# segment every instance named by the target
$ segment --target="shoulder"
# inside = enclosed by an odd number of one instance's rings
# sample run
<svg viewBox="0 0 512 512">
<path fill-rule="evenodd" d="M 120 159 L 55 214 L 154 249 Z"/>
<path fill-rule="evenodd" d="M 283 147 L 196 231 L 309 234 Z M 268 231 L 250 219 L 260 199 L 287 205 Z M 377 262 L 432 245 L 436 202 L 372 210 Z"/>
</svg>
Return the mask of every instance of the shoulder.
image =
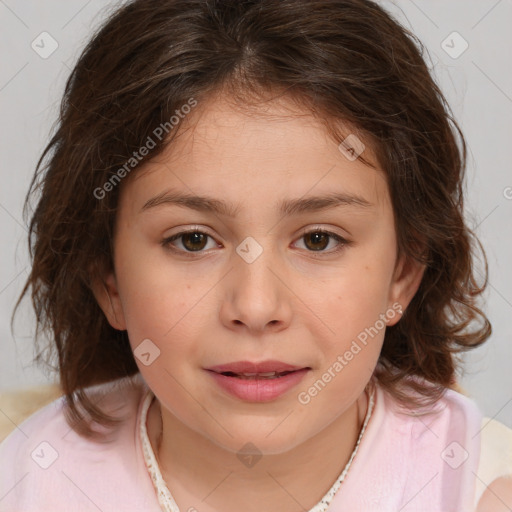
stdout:
<svg viewBox="0 0 512 512">
<path fill-rule="evenodd" d="M 110 479 L 115 482 L 114 472 L 120 478 L 137 465 L 134 438 L 136 416 L 143 395 L 147 389 L 141 378 L 137 376 L 92 387 L 86 390 L 90 399 L 107 413 L 122 419 L 121 423 L 106 436 L 103 443 L 80 436 L 68 423 L 64 412 L 65 396 L 58 398 L 35 413 L 15 428 L 0 445 L 0 458 L 3 467 L 7 467 L 11 470 L 3 473 L 0 482 L 0 511 L 18 510 L 62 510 L 70 500 L 77 504 L 76 510 L 89 510 L 92 500 L 89 494 L 97 492 Z M 84 505 L 81 509 L 80 502 Z"/>
<path fill-rule="evenodd" d="M 497 420 L 483 417 L 481 428 L 481 455 L 477 473 L 477 486 L 476 499 L 478 503 L 477 512 L 491 512 L 508 511 L 512 509 L 512 430 Z"/>
<path fill-rule="evenodd" d="M 429 468 L 434 473 L 445 474 L 451 479 L 463 481 L 466 475 L 477 469 L 480 447 L 478 436 L 474 436 L 479 432 L 482 419 L 482 414 L 478 406 L 471 398 L 451 389 L 446 389 L 435 403 L 430 404 L 426 400 L 423 406 L 408 407 L 401 403 L 388 393 L 383 391 L 382 396 L 383 405 L 387 419 L 396 435 L 397 441 L 412 460 L 416 460 L 423 468 Z M 424 399 L 415 392 L 407 393 L 415 398 Z"/>
<path fill-rule="evenodd" d="M 423 495 L 425 511 L 430 506 L 435 510 L 472 510 L 475 487 L 475 476 L 478 466 L 480 451 L 480 440 L 478 434 L 482 418 L 482 413 L 474 400 L 452 389 L 445 389 L 437 401 L 429 405 L 427 401 L 424 406 L 407 408 L 387 393 L 383 393 L 385 406 L 391 426 L 389 436 L 395 437 L 394 443 L 403 463 L 404 495 L 412 495 L 428 483 L 428 492 Z M 408 392 L 414 396 L 415 392 Z"/>
<path fill-rule="evenodd" d="M 480 448 L 478 436 L 473 437 L 480 427 L 482 414 L 473 400 L 453 390 L 445 389 L 435 402 L 424 400 L 421 407 L 412 405 L 406 406 L 378 382 L 375 400 L 375 408 L 346 481 L 345 497 L 338 500 L 340 504 L 355 510 L 417 510 L 434 511 L 447 510 L 472 512 L 474 481 Z M 406 396 L 416 398 L 421 402 L 423 397 L 417 392 L 405 386 L 399 390 Z M 370 491 L 367 482 L 371 482 Z"/>
<path fill-rule="evenodd" d="M 22 448 L 31 445 L 31 441 L 36 437 L 44 437 L 64 439 L 70 436 L 74 438 L 76 442 L 90 443 L 91 441 L 77 434 L 67 421 L 65 414 L 65 396 L 61 396 L 38 410 L 21 423 L 0 443 L 0 453 L 3 461 L 9 453 L 15 454 Z M 119 430 L 130 421 L 140 402 L 141 396 L 146 388 L 139 375 L 134 377 L 122 379 L 91 387 L 84 390 L 91 401 L 107 413 L 125 419 L 117 430 L 111 434 L 115 437 Z"/>
<path fill-rule="evenodd" d="M 397 401 L 386 392 L 382 393 L 386 411 L 397 432 L 402 433 L 399 437 L 401 446 L 408 450 L 408 456 L 423 468 L 429 467 L 431 472 L 443 475 L 444 487 L 466 489 L 463 494 L 474 496 L 472 501 L 467 500 L 467 506 L 478 512 L 502 512 L 512 510 L 512 429 L 493 419 L 484 417 L 475 401 L 462 393 L 447 388 L 435 406 L 412 410 L 404 409 Z"/>
<path fill-rule="evenodd" d="M 402 430 L 409 432 L 412 439 L 418 439 L 426 436 L 430 439 L 452 438 L 465 439 L 472 437 L 479 431 L 482 419 L 482 413 L 474 400 L 453 389 L 446 388 L 440 397 L 435 403 L 417 407 L 408 407 L 400 403 L 387 391 L 382 390 L 382 400 L 387 414 L 393 417 L 395 422 L 402 427 Z M 410 396 L 416 398 L 422 398 L 418 393 L 407 389 L 406 393 Z"/>
</svg>

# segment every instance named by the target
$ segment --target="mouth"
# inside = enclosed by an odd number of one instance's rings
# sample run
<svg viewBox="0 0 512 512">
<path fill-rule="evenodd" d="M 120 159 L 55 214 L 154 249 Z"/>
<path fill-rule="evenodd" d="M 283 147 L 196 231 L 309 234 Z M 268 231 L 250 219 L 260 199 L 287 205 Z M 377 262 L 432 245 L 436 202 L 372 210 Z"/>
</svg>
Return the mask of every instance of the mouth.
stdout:
<svg viewBox="0 0 512 512">
<path fill-rule="evenodd" d="M 282 377 L 293 372 L 308 369 L 312 369 L 308 366 L 304 366 L 294 365 L 276 360 L 267 360 L 262 362 L 240 361 L 213 366 L 205 369 L 213 372 L 230 377 L 234 377 L 244 379 L 273 379 Z"/>
<path fill-rule="evenodd" d="M 278 398 L 297 386 L 312 368 L 308 366 L 298 366 L 276 361 L 266 361 L 261 363 L 245 362 L 239 362 L 205 368 L 212 376 L 214 381 L 222 390 L 239 399 L 252 402 L 268 402 Z"/>
</svg>

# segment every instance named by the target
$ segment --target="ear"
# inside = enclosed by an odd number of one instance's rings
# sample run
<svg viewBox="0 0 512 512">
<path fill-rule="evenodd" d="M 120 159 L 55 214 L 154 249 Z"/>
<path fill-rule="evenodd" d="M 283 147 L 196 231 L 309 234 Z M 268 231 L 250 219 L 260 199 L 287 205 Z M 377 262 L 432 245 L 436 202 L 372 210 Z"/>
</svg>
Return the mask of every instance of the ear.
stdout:
<svg viewBox="0 0 512 512">
<path fill-rule="evenodd" d="M 110 325 L 117 330 L 126 330 L 126 324 L 123 310 L 116 279 L 114 272 L 109 272 L 103 277 L 105 278 L 95 280 L 92 284 L 92 290 L 98 304 L 104 313 Z"/>
<path fill-rule="evenodd" d="M 427 265 L 418 262 L 413 258 L 408 258 L 403 253 L 395 265 L 395 269 L 389 292 L 389 308 L 394 304 L 393 309 L 398 309 L 398 304 L 401 315 L 413 298 L 419 287 Z M 401 317 L 396 314 L 393 318 L 388 320 L 387 325 L 390 326 L 396 324 Z"/>
</svg>

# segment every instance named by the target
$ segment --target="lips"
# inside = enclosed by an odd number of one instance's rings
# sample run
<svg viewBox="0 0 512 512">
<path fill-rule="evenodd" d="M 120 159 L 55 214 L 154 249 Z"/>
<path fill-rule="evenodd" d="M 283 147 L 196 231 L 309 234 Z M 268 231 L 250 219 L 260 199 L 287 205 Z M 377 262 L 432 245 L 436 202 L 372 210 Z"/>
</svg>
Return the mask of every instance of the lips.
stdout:
<svg viewBox="0 0 512 512">
<path fill-rule="evenodd" d="M 292 372 L 304 369 L 309 369 L 309 367 L 305 367 L 293 365 L 275 360 L 269 360 L 261 362 L 240 361 L 211 367 L 206 370 L 228 376 L 237 377 L 244 379 L 270 379 L 280 377 Z"/>
<path fill-rule="evenodd" d="M 219 389 L 240 400 L 251 402 L 270 402 L 283 396 L 299 384 L 311 368 L 293 365 L 279 361 L 269 360 L 257 363 L 246 361 L 242 361 L 205 368 Z"/>
</svg>

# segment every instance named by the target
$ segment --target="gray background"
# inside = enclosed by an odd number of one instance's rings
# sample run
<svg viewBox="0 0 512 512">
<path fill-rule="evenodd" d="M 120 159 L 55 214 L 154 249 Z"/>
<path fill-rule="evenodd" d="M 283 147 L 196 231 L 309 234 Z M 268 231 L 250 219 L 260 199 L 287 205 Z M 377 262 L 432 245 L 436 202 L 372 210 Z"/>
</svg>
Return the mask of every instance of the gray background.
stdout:
<svg viewBox="0 0 512 512">
<path fill-rule="evenodd" d="M 486 414 L 512 427 L 512 329 L 509 320 L 512 315 L 512 250 L 510 223 L 512 215 L 512 176 L 509 152 L 512 123 L 512 40 L 510 29 L 512 18 L 512 0 L 386 0 L 381 3 L 420 38 L 428 50 L 427 60 L 465 134 L 469 147 L 466 211 L 467 224 L 475 229 L 486 250 L 489 262 L 490 284 L 484 297 L 488 316 L 495 332 L 486 344 L 465 356 L 466 365 L 460 383 Z M 0 69 L 1 151 L 0 224 L 2 231 L 2 243 L 0 253 L 0 333 L 1 339 L 0 390 L 15 389 L 52 381 L 56 377 L 42 371 L 32 363 L 34 351 L 34 316 L 28 299 L 23 302 L 12 333 L 10 327 L 12 309 L 29 271 L 26 230 L 22 217 L 22 204 L 37 161 L 57 117 L 59 103 L 66 78 L 92 31 L 116 3 L 93 0 L 0 0 L 0 31 L 1 65 Z M 30 46 L 45 37 L 44 51 L 51 49 L 51 40 L 41 32 L 48 32 L 59 46 L 48 58 L 43 58 Z M 465 52 L 455 58 L 465 43 L 454 32 L 458 32 L 469 45 Z M 442 46 L 451 46 L 450 56 Z"/>
</svg>

